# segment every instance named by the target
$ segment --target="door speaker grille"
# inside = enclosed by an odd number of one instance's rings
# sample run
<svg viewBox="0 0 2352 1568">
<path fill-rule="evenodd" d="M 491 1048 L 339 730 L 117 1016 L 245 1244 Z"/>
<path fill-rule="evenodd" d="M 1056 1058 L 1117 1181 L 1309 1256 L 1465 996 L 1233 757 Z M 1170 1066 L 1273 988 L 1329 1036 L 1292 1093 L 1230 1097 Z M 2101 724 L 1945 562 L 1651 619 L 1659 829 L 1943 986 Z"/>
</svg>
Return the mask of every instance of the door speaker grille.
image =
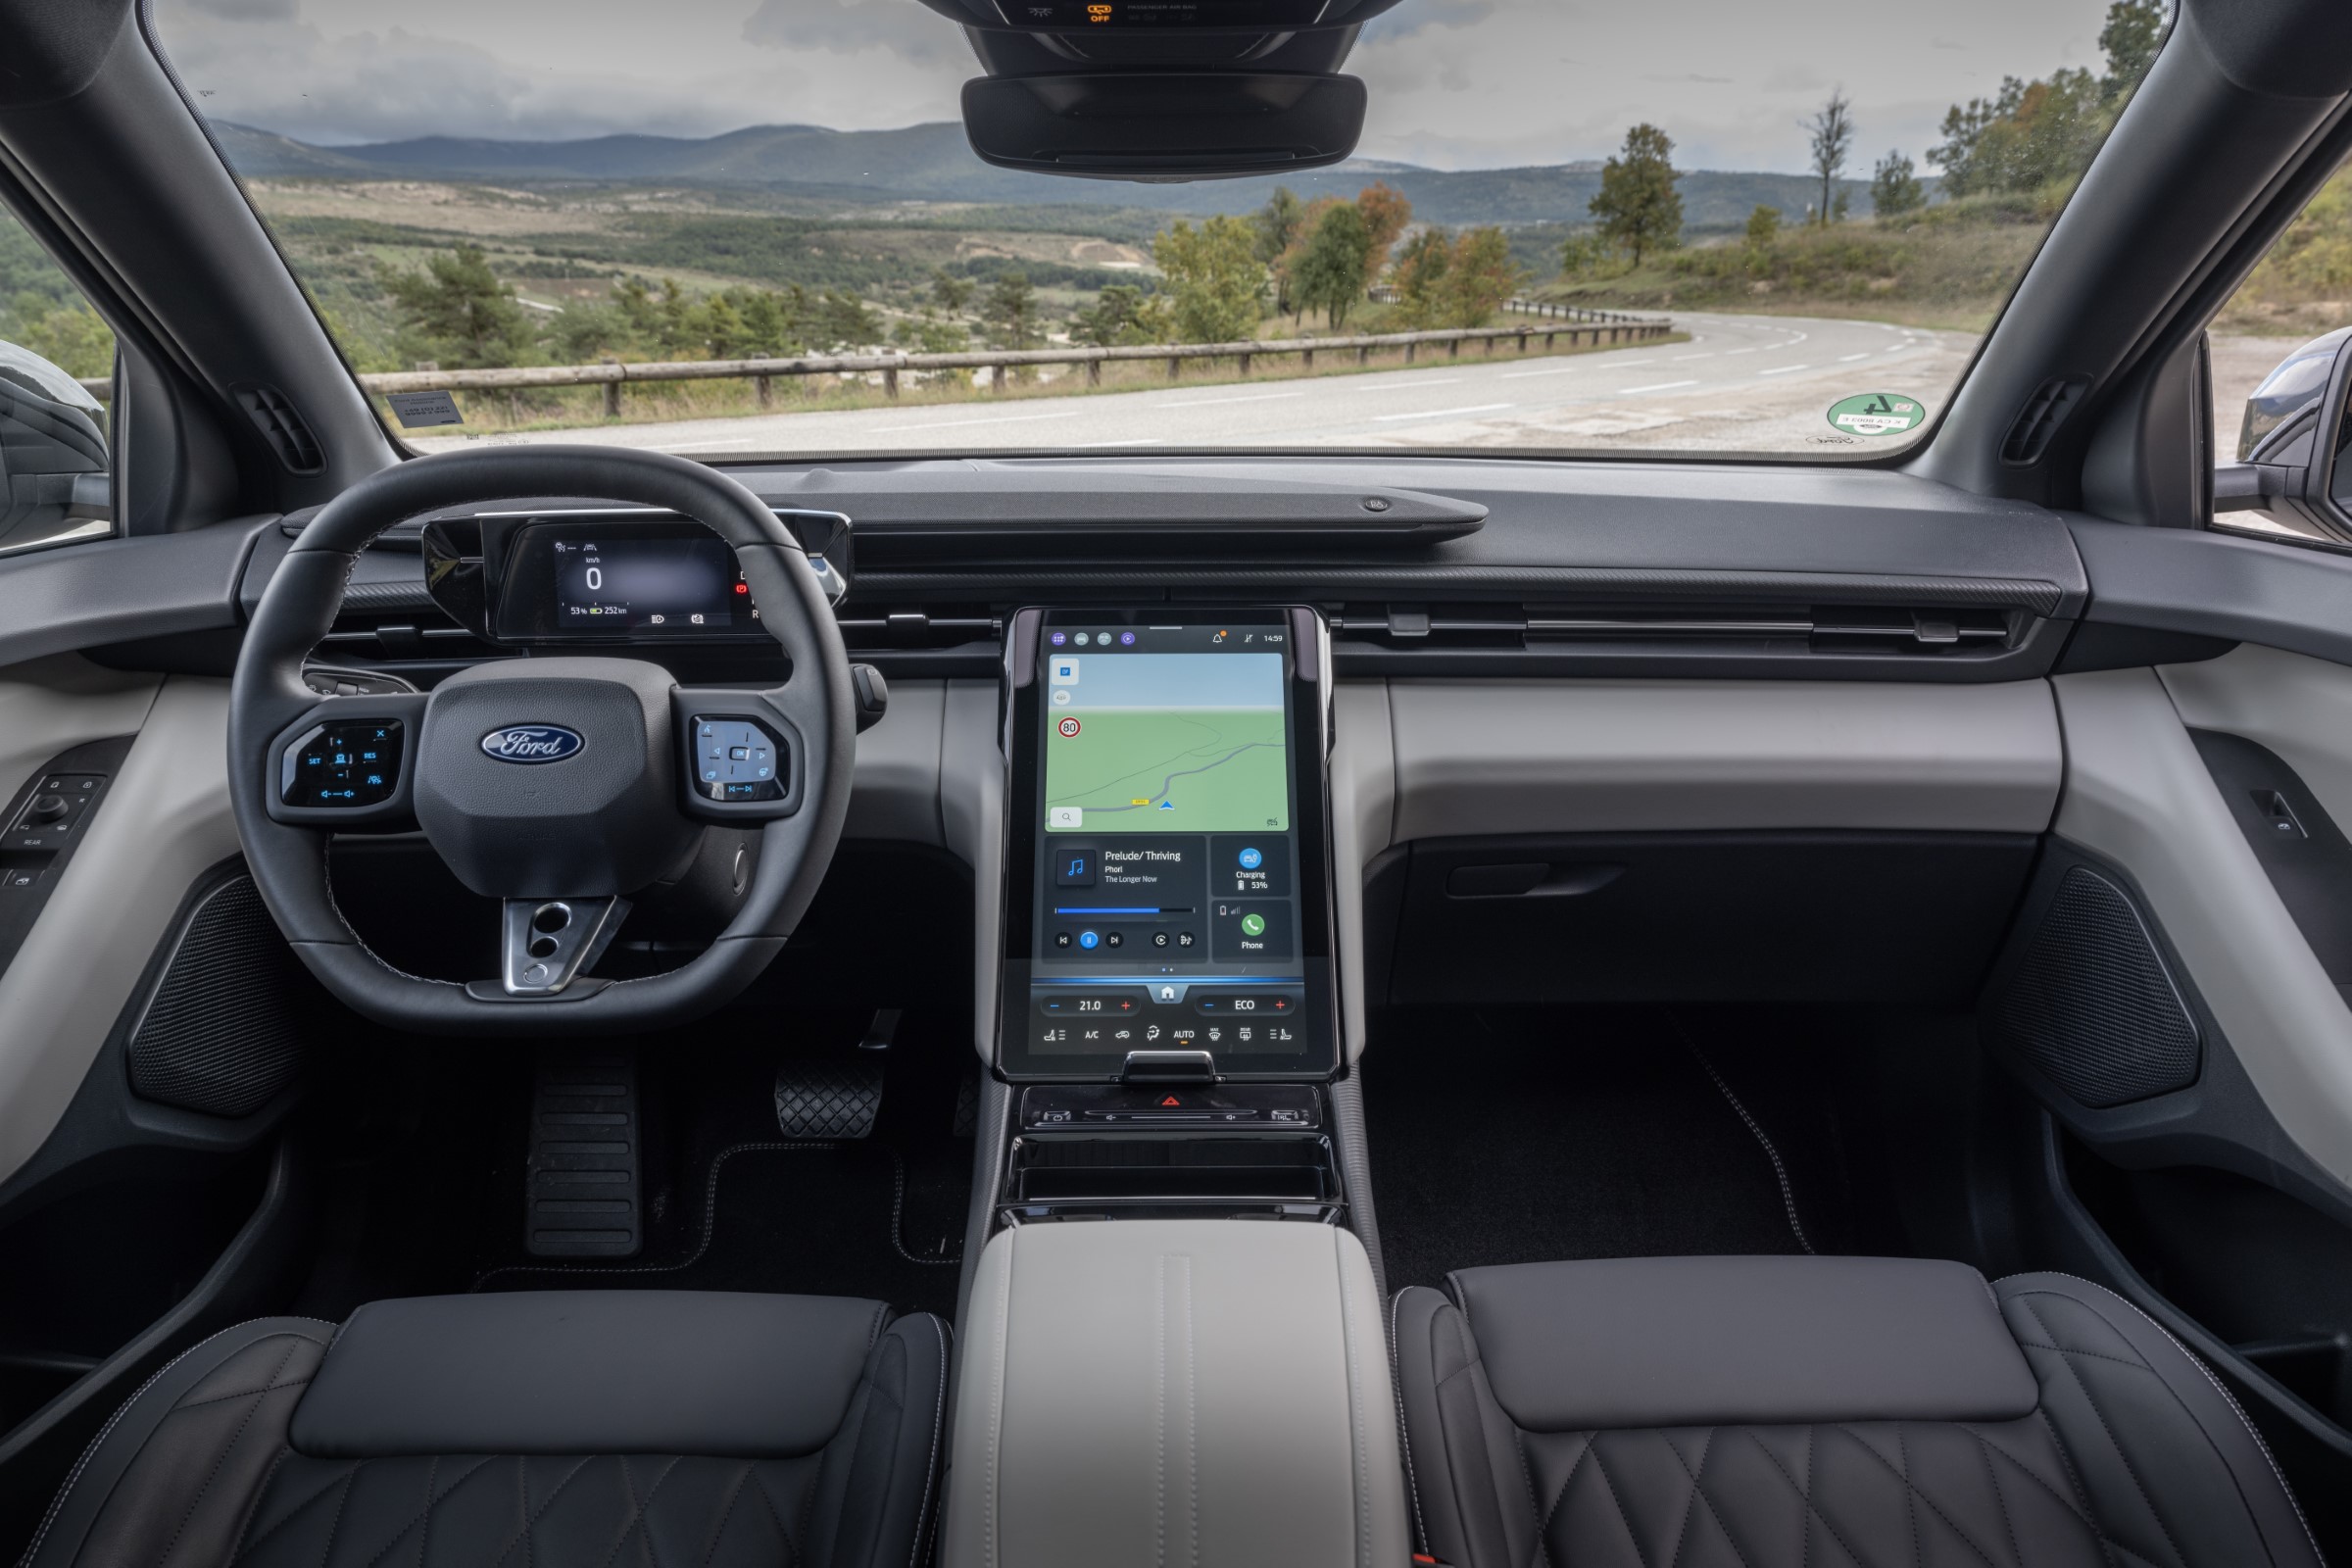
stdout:
<svg viewBox="0 0 2352 1568">
<path fill-rule="evenodd" d="M 1995 1015 L 1998 1033 L 2025 1061 L 2086 1107 L 2106 1108 L 2183 1089 L 2197 1080 L 2201 1058 L 2199 1032 L 2132 903 L 2120 888 L 2088 868 L 2077 865 L 2066 873 Z"/>
<path fill-rule="evenodd" d="M 154 1102 L 223 1117 L 249 1116 L 290 1086 L 298 1069 L 307 1025 L 316 1014 L 316 983 L 293 955 L 248 875 L 238 873 L 205 895 L 187 915 L 170 958 L 128 1041 L 129 1075 L 135 1095 Z"/>
</svg>

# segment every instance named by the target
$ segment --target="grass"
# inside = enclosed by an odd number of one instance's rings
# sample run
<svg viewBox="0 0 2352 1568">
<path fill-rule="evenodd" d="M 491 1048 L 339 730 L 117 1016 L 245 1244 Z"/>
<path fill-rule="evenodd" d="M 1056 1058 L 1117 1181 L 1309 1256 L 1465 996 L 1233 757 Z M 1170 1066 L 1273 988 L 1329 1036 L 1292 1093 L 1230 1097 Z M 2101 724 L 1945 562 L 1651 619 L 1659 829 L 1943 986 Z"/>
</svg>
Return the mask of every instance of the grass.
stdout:
<svg viewBox="0 0 2352 1568">
<path fill-rule="evenodd" d="M 773 407 L 761 409 L 749 380 L 644 383 L 623 387 L 620 417 L 603 415 L 603 387 L 458 393 L 467 433 L 512 433 L 883 408 L 911 409 L 1146 391 L 1171 386 L 1209 387 L 1329 378 L 1404 368 L 1403 351 L 1375 352 L 1369 365 L 1356 367 L 1351 350 L 1322 357 L 1310 371 L 1291 356 L 1257 359 L 1246 377 L 1232 360 L 1187 360 L 1180 380 L 1170 383 L 1161 361 L 1105 363 L 1100 387 L 1087 385 L 1083 367 L 1043 368 L 1027 377 L 1009 374 L 1004 392 L 987 390 L 985 371 L 977 381 L 961 372 L 942 372 L 917 382 L 912 371 L 902 373 L 902 397 L 889 399 L 878 375 L 776 377 Z M 1529 360 L 1576 356 L 1626 345 L 1543 349 L 1538 342 L 1523 356 Z M 1644 348 L 1689 341 L 1688 333 L 1676 332 L 1641 345 Z M 1447 363 L 1424 344 L 1415 366 Z M 1495 360 L 1522 358 L 1507 342 L 1493 352 Z M 1462 359 L 1476 362 L 1488 357 L 1478 346 L 1465 346 Z M 399 428 L 381 398 L 374 399 L 388 425 Z"/>
<path fill-rule="evenodd" d="M 1994 197 L 1950 202 L 1893 220 L 1859 219 L 1828 226 L 1784 228 L 1769 246 L 1756 249 L 1730 235 L 1645 258 L 1642 267 L 1599 276 L 1557 280 L 1533 290 L 1533 297 L 1594 308 L 1642 311 L 1712 310 L 1886 320 L 1920 327 L 1980 332 L 1988 327 L 2054 220 L 2056 207 L 2042 197 Z"/>
</svg>

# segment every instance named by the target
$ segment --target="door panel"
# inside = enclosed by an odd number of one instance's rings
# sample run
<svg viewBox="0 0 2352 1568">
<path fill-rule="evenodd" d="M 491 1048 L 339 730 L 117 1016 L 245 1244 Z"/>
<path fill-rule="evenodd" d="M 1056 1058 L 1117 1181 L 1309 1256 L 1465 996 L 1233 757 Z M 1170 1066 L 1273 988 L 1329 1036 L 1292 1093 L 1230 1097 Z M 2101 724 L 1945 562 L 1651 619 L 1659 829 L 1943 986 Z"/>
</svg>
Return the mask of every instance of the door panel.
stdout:
<svg viewBox="0 0 2352 1568">
<path fill-rule="evenodd" d="M 175 676 L 143 682 L 153 705 L 136 689 L 89 700 L 82 718 L 99 727 L 75 738 L 92 739 L 135 730 L 137 737 L 80 843 L 0 983 L 0 1183 L 38 1152 L 72 1101 L 191 884 L 203 871 L 239 851 L 226 790 L 226 681 Z M 11 697 L 29 712 L 52 711 L 73 698 L 17 697 L 15 686 L 0 686 L 0 734 L 6 734 Z M 73 741 L 55 738 L 29 749 L 31 767 Z M 9 734 L 10 756 L 24 742 Z"/>
</svg>

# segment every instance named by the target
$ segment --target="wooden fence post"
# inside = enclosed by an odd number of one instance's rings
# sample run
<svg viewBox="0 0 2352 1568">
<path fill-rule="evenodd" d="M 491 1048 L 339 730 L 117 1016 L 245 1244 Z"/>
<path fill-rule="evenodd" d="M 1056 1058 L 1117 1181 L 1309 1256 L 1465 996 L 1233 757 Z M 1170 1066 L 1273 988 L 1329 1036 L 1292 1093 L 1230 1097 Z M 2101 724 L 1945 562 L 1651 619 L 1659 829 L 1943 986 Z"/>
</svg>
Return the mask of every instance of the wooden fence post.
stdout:
<svg viewBox="0 0 2352 1568">
<path fill-rule="evenodd" d="M 757 406 L 763 410 L 773 408 L 773 375 L 763 373 L 754 376 L 754 383 Z"/>
<path fill-rule="evenodd" d="M 1180 373 L 1181 357 L 1171 356 L 1167 361 L 1167 379 L 1171 382 L 1178 381 Z"/>
<path fill-rule="evenodd" d="M 1006 367 L 1001 363 L 991 367 L 991 389 L 993 393 L 1001 394 L 1004 391 L 1006 383 Z"/>
<path fill-rule="evenodd" d="M 1447 340 L 1448 358 L 1454 360 L 1458 360 L 1461 340 L 1458 336 Z"/>
<path fill-rule="evenodd" d="M 1315 352 L 1312 346 L 1301 350 L 1301 369 L 1310 370 L 1314 368 L 1314 356 Z"/>
<path fill-rule="evenodd" d="M 1087 384 L 1091 387 L 1099 387 L 1102 383 L 1102 363 L 1099 358 L 1086 362 L 1086 374 Z"/>
<path fill-rule="evenodd" d="M 1371 352 L 1371 346 L 1367 344 L 1357 346 L 1356 352 L 1356 364 L 1360 367 L 1368 365 Z"/>
<path fill-rule="evenodd" d="M 1415 363 L 1418 344 L 1409 342 L 1405 345 L 1404 356 L 1404 364 L 1409 367 Z"/>
<path fill-rule="evenodd" d="M 893 400 L 899 399 L 900 393 L 900 376 L 898 367 L 890 366 L 883 369 L 883 382 L 886 396 Z"/>
<path fill-rule="evenodd" d="M 1238 373 L 1245 377 L 1250 374 L 1252 356 L 1249 353 L 1244 353 L 1238 356 Z"/>
</svg>

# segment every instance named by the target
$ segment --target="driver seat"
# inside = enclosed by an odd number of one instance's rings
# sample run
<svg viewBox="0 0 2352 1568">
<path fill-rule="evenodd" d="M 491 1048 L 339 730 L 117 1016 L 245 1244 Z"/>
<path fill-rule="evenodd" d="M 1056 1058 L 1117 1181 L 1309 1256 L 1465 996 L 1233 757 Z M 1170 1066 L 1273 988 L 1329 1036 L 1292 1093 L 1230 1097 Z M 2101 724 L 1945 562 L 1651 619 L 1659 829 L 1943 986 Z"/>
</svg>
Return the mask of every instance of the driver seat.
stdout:
<svg viewBox="0 0 2352 1568">
<path fill-rule="evenodd" d="M 949 1354 L 946 1324 L 928 1313 L 896 1318 L 882 1302 L 834 1298 L 605 1290 L 389 1299 L 363 1306 L 342 1327 L 295 1316 L 252 1321 L 219 1333 L 163 1368 L 116 1413 L 75 1466 L 24 1557 L 25 1568 L 85 1564 L 147 1568 L 524 1568 L 557 1563 L 593 1568 L 901 1565 L 913 1561 L 933 1514 Z"/>
</svg>

